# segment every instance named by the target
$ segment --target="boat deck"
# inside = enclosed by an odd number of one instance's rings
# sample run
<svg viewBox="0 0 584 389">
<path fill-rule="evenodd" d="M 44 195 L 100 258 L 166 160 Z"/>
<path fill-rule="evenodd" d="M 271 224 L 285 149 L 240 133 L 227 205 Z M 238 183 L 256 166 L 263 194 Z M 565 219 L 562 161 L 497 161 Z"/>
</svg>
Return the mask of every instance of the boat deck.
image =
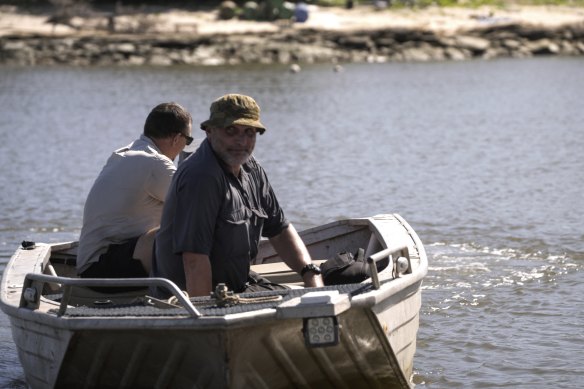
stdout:
<svg viewBox="0 0 584 389">
<path fill-rule="evenodd" d="M 237 294 L 242 301 L 224 307 L 218 306 L 216 300 L 210 297 L 191 298 L 191 302 L 203 316 L 223 316 L 267 309 L 274 309 L 282 303 L 301 296 L 307 292 L 305 288 Z M 147 297 L 138 297 L 134 303 L 126 304 L 116 304 L 104 301 L 102 307 L 92 306 L 69 306 L 63 315 L 65 317 L 118 317 L 133 316 L 144 317 L 153 316 L 157 317 L 168 316 L 188 316 L 189 314 L 186 309 L 168 304 L 159 304 L 159 300 Z M 346 294 L 350 297 L 372 290 L 372 283 L 365 283 L 361 284 L 349 284 L 311 288 L 310 291 L 337 291 L 341 294 Z M 57 304 L 60 300 L 61 294 L 44 296 Z M 59 309 L 55 308 L 52 312 L 56 313 Z"/>
</svg>

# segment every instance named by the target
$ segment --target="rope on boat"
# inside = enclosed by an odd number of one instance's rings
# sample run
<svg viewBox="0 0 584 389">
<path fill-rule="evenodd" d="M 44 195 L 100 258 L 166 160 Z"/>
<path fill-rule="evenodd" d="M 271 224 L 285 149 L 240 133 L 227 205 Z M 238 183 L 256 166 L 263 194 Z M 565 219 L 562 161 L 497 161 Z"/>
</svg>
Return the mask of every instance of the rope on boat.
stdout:
<svg viewBox="0 0 584 389">
<path fill-rule="evenodd" d="M 221 283 L 217 285 L 215 291 L 211 293 L 211 299 L 202 301 L 196 298 L 190 298 L 190 301 L 195 305 L 203 306 L 216 305 L 220 307 L 227 307 L 240 304 L 252 304 L 270 302 L 279 301 L 283 299 L 281 295 L 270 296 L 246 297 L 242 297 L 232 291 L 229 291 L 226 285 Z M 175 305 L 180 305 L 176 296 L 172 296 L 166 301 L 170 304 Z M 186 291 L 182 292 L 188 297 L 189 297 Z"/>
</svg>

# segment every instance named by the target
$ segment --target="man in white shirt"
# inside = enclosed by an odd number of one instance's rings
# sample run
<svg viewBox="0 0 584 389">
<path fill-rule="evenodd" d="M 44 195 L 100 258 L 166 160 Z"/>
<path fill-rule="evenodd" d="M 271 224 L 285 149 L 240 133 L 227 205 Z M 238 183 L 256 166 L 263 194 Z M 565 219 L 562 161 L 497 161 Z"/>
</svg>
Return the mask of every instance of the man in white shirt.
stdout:
<svg viewBox="0 0 584 389">
<path fill-rule="evenodd" d="M 146 120 L 143 134 L 129 145 L 113 152 L 91 188 L 85 204 L 82 229 L 80 237 L 77 262 L 77 272 L 81 277 L 92 278 L 124 278 L 147 277 L 150 271 L 154 238 L 159 225 L 165 197 L 176 168 L 173 161 L 186 145 L 191 144 L 192 117 L 183 107 L 175 103 L 163 103 L 153 108 Z"/>
</svg>

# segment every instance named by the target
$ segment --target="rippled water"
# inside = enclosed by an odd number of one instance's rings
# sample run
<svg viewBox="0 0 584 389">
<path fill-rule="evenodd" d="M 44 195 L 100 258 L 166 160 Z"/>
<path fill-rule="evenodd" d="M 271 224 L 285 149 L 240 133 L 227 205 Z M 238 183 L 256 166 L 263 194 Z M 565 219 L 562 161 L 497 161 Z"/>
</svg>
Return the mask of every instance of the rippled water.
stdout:
<svg viewBox="0 0 584 389">
<path fill-rule="evenodd" d="M 173 100 L 185 105 L 198 123 L 206 118 L 210 101 L 225 93 L 234 91 L 253 95 L 259 101 L 268 131 L 258 139 L 256 155 L 261 160 L 290 219 L 301 229 L 344 217 L 396 212 L 409 221 L 426 245 L 431 266 L 425 283 L 414 380 L 419 388 L 578 387 L 584 372 L 580 359 L 584 348 L 584 277 L 584 197 L 582 193 L 584 178 L 584 111 L 581 104 L 584 88 L 584 59 L 545 59 L 478 61 L 454 63 L 347 65 L 342 73 L 333 73 L 331 66 L 313 66 L 291 75 L 285 67 L 191 68 L 0 68 L 0 210 L 0 272 L 22 239 L 53 242 L 78 238 L 84 200 L 91 184 L 112 149 L 130 142 L 141 130 L 146 113 L 159 102 Z M 5 316 L 0 314 L 0 387 L 26 387 Z"/>
</svg>

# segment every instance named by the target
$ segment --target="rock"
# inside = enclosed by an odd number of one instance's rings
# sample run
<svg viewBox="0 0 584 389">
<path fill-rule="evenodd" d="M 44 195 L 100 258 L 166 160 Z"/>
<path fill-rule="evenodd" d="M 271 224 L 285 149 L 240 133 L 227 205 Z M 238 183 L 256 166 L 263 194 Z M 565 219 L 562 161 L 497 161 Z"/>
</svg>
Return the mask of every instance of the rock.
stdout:
<svg viewBox="0 0 584 389">
<path fill-rule="evenodd" d="M 490 45 L 490 41 L 486 39 L 478 37 L 472 36 L 467 36 L 463 35 L 461 36 L 457 36 L 454 40 L 456 46 L 462 49 L 466 49 L 478 54 L 482 53 L 488 49 Z"/>
<path fill-rule="evenodd" d="M 292 55 L 290 51 L 291 50 L 279 50 L 277 53 L 277 62 L 282 64 L 286 64 L 291 62 L 292 60 Z"/>
<path fill-rule="evenodd" d="M 568 28 L 567 28 L 570 32 L 572 39 L 580 40 L 584 40 L 584 23 L 581 23 L 577 25 L 568 26 Z"/>
<path fill-rule="evenodd" d="M 546 38 L 544 39 L 540 39 L 536 41 L 528 42 L 525 47 L 530 52 L 535 55 L 557 54 L 561 50 L 557 44 Z"/>
<path fill-rule="evenodd" d="M 132 54 L 136 52 L 136 47 L 134 44 L 128 43 L 120 43 L 118 44 L 112 44 L 110 47 L 111 50 L 114 51 L 126 54 Z"/>
<path fill-rule="evenodd" d="M 199 46 L 194 49 L 193 54 L 192 52 L 193 57 L 198 58 L 199 61 L 204 62 L 209 60 L 213 58 L 217 58 L 218 56 L 217 50 L 213 47 L 207 46 Z"/>
<path fill-rule="evenodd" d="M 1 47 L 0 52 L 0 63 L 11 65 L 22 66 L 28 66 L 36 64 L 36 58 L 32 49 L 26 45 L 21 42 L 7 42 Z"/>
<path fill-rule="evenodd" d="M 422 48 L 416 47 L 407 48 L 401 52 L 402 59 L 405 61 L 426 62 L 432 60 L 432 56 L 428 52 Z"/>
<path fill-rule="evenodd" d="M 201 65 L 206 66 L 219 66 L 224 65 L 226 64 L 226 60 L 224 58 L 214 57 L 213 58 L 209 58 L 203 59 L 200 63 Z"/>
<path fill-rule="evenodd" d="M 526 26 L 519 29 L 518 34 L 519 35 L 528 39 L 528 40 L 535 41 L 547 38 L 552 38 L 556 32 L 545 29 L 537 27 Z"/>
<path fill-rule="evenodd" d="M 339 45 L 344 46 L 342 47 L 353 49 L 368 50 L 375 46 L 373 42 L 370 37 L 366 36 L 348 36 L 342 37 L 338 40 Z"/>
<path fill-rule="evenodd" d="M 165 66 L 172 65 L 172 61 L 168 56 L 160 54 L 154 54 L 148 59 L 148 63 L 151 65 L 156 66 Z"/>
<path fill-rule="evenodd" d="M 395 40 L 391 38 L 382 37 L 375 40 L 375 44 L 378 48 L 381 47 L 393 47 L 395 44 Z"/>
<path fill-rule="evenodd" d="M 518 40 L 512 39 L 506 39 L 502 42 L 503 44 L 503 46 L 513 50 L 514 49 L 518 49 L 522 44 Z"/>
<path fill-rule="evenodd" d="M 145 64 L 146 63 L 146 59 L 144 57 L 135 55 L 131 55 L 126 59 L 127 65 L 134 66 L 140 66 Z"/>
<path fill-rule="evenodd" d="M 561 41 L 559 44 L 560 52 L 564 55 L 577 55 L 579 54 L 579 50 L 572 43 L 568 41 Z"/>
<path fill-rule="evenodd" d="M 465 51 L 455 47 L 448 47 L 444 50 L 446 57 L 447 58 L 448 58 L 455 61 L 460 61 L 465 60 L 468 56 L 465 52 Z"/>
<path fill-rule="evenodd" d="M 479 30 L 435 33 L 431 31 L 402 28 L 393 28 L 352 32 L 329 30 L 323 31 L 305 28 L 287 28 L 272 32 L 181 35 L 177 36 L 99 34 L 74 36 L 0 36 L 0 64 L 33 65 L 70 64 L 76 66 L 117 64 L 135 66 L 150 64 L 165 66 L 177 64 L 202 65 L 276 63 L 286 64 L 297 63 L 329 63 L 334 59 L 346 62 L 418 61 L 461 60 L 473 57 L 491 58 L 502 57 L 527 57 L 535 55 L 584 55 L 584 26 L 567 26 L 555 29 L 519 27 L 515 25 L 495 25 Z"/>
<path fill-rule="evenodd" d="M 2 46 L 2 50 L 10 51 L 15 52 L 24 50 L 29 48 L 29 47 L 25 42 L 21 41 L 6 41 Z"/>
</svg>

